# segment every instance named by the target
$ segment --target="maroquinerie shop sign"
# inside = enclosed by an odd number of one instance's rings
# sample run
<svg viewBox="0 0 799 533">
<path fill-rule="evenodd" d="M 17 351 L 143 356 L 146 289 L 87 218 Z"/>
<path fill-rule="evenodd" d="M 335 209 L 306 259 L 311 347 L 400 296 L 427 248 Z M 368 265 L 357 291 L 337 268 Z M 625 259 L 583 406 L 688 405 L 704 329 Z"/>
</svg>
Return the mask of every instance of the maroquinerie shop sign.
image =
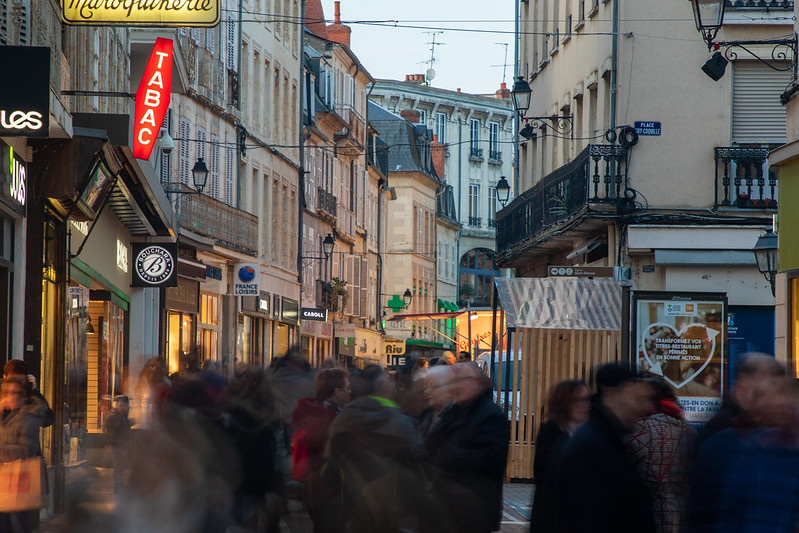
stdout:
<svg viewBox="0 0 799 533">
<path fill-rule="evenodd" d="M 61 0 L 62 20 L 68 24 L 113 25 L 180 26 L 209 27 L 217 25 L 220 19 L 220 0 Z"/>
</svg>

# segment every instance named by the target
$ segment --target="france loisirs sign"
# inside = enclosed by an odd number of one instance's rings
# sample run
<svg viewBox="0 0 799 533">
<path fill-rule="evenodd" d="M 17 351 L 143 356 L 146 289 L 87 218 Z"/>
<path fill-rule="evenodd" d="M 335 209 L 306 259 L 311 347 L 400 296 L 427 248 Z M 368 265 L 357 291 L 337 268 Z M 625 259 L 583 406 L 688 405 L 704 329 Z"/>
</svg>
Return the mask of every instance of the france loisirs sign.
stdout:
<svg viewBox="0 0 799 533">
<path fill-rule="evenodd" d="M 61 0 L 61 14 L 63 23 L 77 25 L 122 25 L 129 26 L 140 25 L 153 26 L 208 27 L 216 26 L 220 20 L 221 4 L 219 0 Z"/>
<path fill-rule="evenodd" d="M 136 94 L 134 124 L 133 156 L 142 159 L 149 159 L 162 123 L 170 103 L 171 92 L 173 41 L 169 39 L 157 38 L 152 52 Z"/>
</svg>

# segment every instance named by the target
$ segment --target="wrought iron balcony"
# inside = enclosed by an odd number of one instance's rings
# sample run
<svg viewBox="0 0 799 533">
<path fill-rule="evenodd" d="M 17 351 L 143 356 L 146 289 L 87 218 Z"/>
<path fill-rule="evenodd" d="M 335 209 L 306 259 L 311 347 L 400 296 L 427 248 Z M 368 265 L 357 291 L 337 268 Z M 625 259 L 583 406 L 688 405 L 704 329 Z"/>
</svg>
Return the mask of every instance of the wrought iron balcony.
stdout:
<svg viewBox="0 0 799 533">
<path fill-rule="evenodd" d="M 483 149 L 472 146 L 470 149 L 470 154 L 469 156 L 471 160 L 479 161 L 483 161 Z"/>
<path fill-rule="evenodd" d="M 481 217 L 474 217 L 470 216 L 468 222 L 469 226 L 476 227 L 481 227 Z"/>
<path fill-rule="evenodd" d="M 493 219 L 487 219 L 487 224 L 488 228 L 495 228 L 496 226 L 496 221 Z"/>
<path fill-rule="evenodd" d="M 744 9 L 753 10 L 778 10 L 793 11 L 794 4 L 794 0 L 727 0 L 726 5 L 727 9 L 732 10 Z"/>
<path fill-rule="evenodd" d="M 502 155 L 501 151 L 489 150 L 489 162 L 497 163 L 501 163 L 502 159 Z"/>
<path fill-rule="evenodd" d="M 176 201 L 175 206 L 179 225 L 196 233 L 210 238 L 226 248 L 246 253 L 256 257 L 258 253 L 258 218 L 254 215 L 228 205 L 209 196 L 192 194 L 179 196 Z"/>
<path fill-rule="evenodd" d="M 531 188 L 519 195 L 505 208 L 496 214 L 497 248 L 500 255 L 508 253 L 512 247 L 524 241 L 529 241 L 548 227 L 577 215 L 586 206 L 592 204 L 607 204 L 621 208 L 627 205 L 624 193 L 626 186 L 626 148 L 616 145 L 589 145 L 574 160 L 543 178 Z"/>
<path fill-rule="evenodd" d="M 337 215 L 337 200 L 336 196 L 321 187 L 318 187 L 317 204 L 317 209 L 325 212 L 335 218 Z"/>
<path fill-rule="evenodd" d="M 727 207 L 773 209 L 777 209 L 777 174 L 768 168 L 768 155 L 772 147 L 766 146 L 753 148 L 731 147 L 715 147 L 715 206 Z"/>
</svg>

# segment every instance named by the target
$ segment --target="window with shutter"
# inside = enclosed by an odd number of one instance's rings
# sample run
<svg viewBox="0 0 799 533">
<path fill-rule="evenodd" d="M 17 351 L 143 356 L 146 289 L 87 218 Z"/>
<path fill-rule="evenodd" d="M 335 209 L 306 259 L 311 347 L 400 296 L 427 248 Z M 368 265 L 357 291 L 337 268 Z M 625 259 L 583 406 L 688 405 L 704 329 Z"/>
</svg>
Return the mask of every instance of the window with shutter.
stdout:
<svg viewBox="0 0 799 533">
<path fill-rule="evenodd" d="M 236 70 L 236 59 L 235 55 L 236 47 L 236 28 L 234 15 L 231 12 L 228 16 L 227 27 L 227 41 L 226 48 L 227 68 L 231 70 Z"/>
<path fill-rule="evenodd" d="M 203 158 L 205 161 L 206 153 L 206 132 L 205 128 L 197 126 L 197 158 Z"/>
<path fill-rule="evenodd" d="M 30 45 L 30 5 L 29 0 L 25 0 L 21 2 L 14 2 L 15 6 L 15 13 L 13 10 L 13 23 L 18 36 L 16 44 L 22 46 Z"/>
<path fill-rule="evenodd" d="M 758 143 L 781 144 L 786 143 L 786 109 L 780 102 L 780 95 L 791 82 L 791 72 L 775 71 L 767 65 L 758 62 L 738 60 L 733 63 L 732 142 L 741 144 Z"/>
<path fill-rule="evenodd" d="M 160 176 L 161 182 L 170 182 L 172 179 L 172 153 L 168 154 L 161 152 L 161 174 Z M 171 125 L 172 121 L 172 109 L 167 109 L 162 126 L 169 134 L 171 137 L 173 134 Z"/>
<path fill-rule="evenodd" d="M 228 205 L 235 206 L 233 197 L 235 173 L 235 166 L 236 151 L 234 147 L 231 146 L 227 147 L 225 187 L 225 200 Z"/>
<path fill-rule="evenodd" d="M 200 44 L 201 33 L 199 28 L 192 28 L 191 31 L 191 38 L 194 40 L 195 44 Z"/>
<path fill-rule="evenodd" d="M 207 28 L 206 30 L 205 45 L 206 49 L 210 51 L 213 55 L 215 54 L 216 40 L 216 27 L 212 28 Z"/>
<path fill-rule="evenodd" d="M 0 0 L 0 44 L 5 45 L 9 45 L 9 30 L 8 26 L 9 18 L 8 8 L 11 0 Z"/>
<path fill-rule="evenodd" d="M 180 122 L 180 138 L 182 139 L 180 142 L 180 166 L 179 170 L 181 183 L 187 185 L 189 184 L 189 180 L 190 140 L 190 123 L 188 119 L 184 117 L 181 117 Z"/>
<path fill-rule="evenodd" d="M 369 316 L 368 298 L 369 278 L 369 263 L 367 259 L 361 257 L 360 260 L 361 271 L 360 284 L 360 292 L 359 296 L 360 300 L 360 311 L 358 316 L 365 318 Z"/>
<path fill-rule="evenodd" d="M 209 194 L 215 199 L 219 199 L 219 164 L 220 148 L 219 144 L 220 140 L 218 135 L 212 133 L 211 138 L 211 149 L 210 174 L 211 172 L 210 181 L 210 189 Z"/>
</svg>

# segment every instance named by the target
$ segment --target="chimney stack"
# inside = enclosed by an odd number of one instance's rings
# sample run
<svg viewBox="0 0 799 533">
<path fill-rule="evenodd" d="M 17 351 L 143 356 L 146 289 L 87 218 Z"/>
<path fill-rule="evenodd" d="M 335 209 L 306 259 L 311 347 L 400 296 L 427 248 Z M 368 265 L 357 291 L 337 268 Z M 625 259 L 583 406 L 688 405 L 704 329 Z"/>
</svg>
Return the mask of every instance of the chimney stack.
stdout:
<svg viewBox="0 0 799 533">
<path fill-rule="evenodd" d="M 350 46 L 351 38 L 351 29 L 349 26 L 341 24 L 340 7 L 340 1 L 335 1 L 334 23 L 326 27 L 328 37 L 331 41 L 348 46 Z"/>
<path fill-rule="evenodd" d="M 414 124 L 420 123 L 420 115 L 419 111 L 412 109 L 409 109 L 400 111 L 400 116 L 405 119 Z"/>
<path fill-rule="evenodd" d="M 495 97 L 499 99 L 503 99 L 510 98 L 510 91 L 507 87 L 505 82 L 502 82 L 501 85 L 500 89 L 496 91 L 495 96 Z"/>
</svg>

